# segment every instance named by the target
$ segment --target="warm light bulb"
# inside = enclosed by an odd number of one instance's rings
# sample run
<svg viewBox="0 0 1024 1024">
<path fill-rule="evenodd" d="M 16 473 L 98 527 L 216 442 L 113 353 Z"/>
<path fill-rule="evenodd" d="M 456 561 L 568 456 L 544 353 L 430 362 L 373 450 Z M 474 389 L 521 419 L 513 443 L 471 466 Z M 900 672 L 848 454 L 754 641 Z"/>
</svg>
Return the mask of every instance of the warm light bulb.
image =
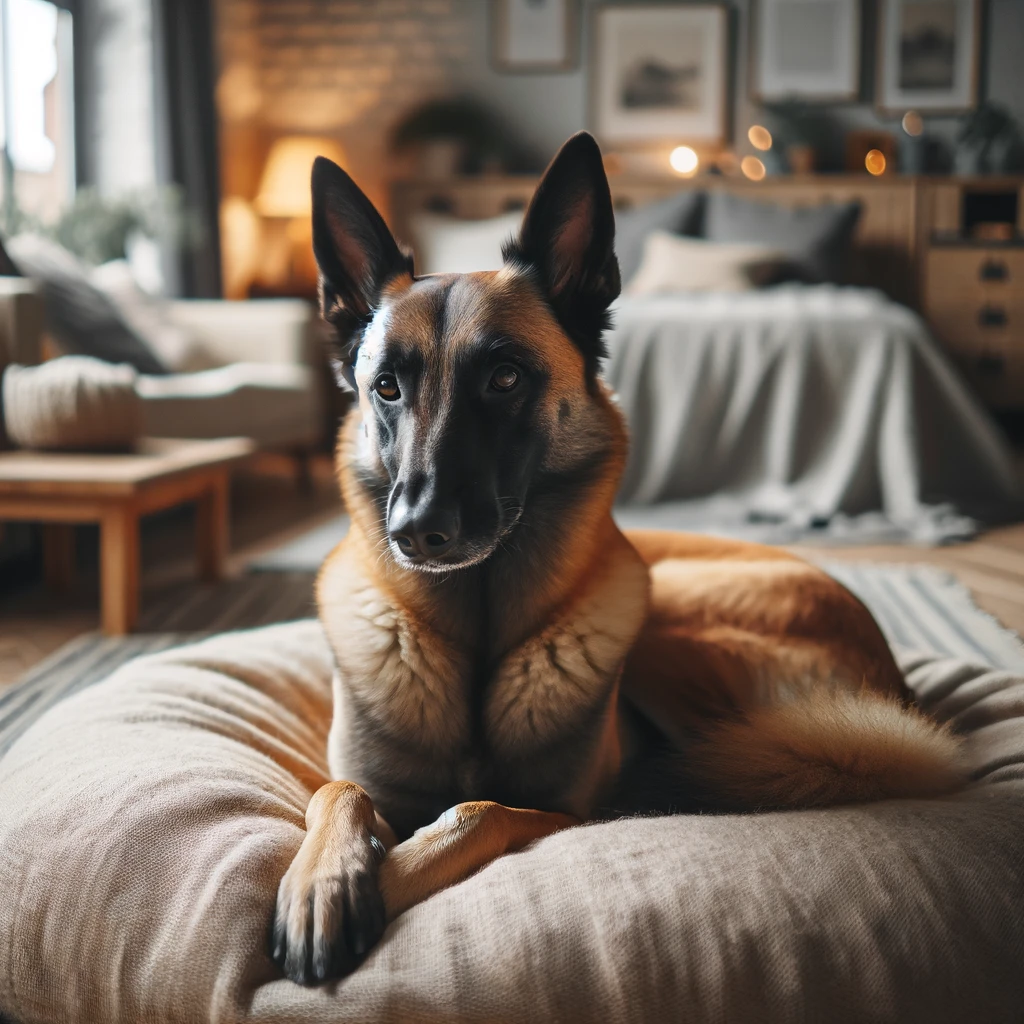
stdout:
<svg viewBox="0 0 1024 1024">
<path fill-rule="evenodd" d="M 773 141 L 771 134 L 766 128 L 760 125 L 752 125 L 748 131 L 748 139 L 755 149 L 762 151 L 767 151 L 772 147 Z"/>
<path fill-rule="evenodd" d="M 741 162 L 741 171 L 747 178 L 753 181 L 760 181 L 766 176 L 766 170 L 765 166 L 761 160 L 752 156 L 745 156 Z"/>
<path fill-rule="evenodd" d="M 923 119 L 918 112 L 911 110 L 906 112 L 902 120 L 902 126 L 904 131 L 911 136 L 918 136 L 922 134 L 924 126 Z"/>
<path fill-rule="evenodd" d="M 678 173 L 685 176 L 693 175 L 699 166 L 699 159 L 697 153 L 689 146 L 679 146 L 672 150 L 669 159 L 671 167 Z"/>
<path fill-rule="evenodd" d="M 875 176 L 881 175 L 885 172 L 887 163 L 884 155 L 879 149 L 872 149 L 865 155 L 865 166 L 868 172 Z"/>
</svg>

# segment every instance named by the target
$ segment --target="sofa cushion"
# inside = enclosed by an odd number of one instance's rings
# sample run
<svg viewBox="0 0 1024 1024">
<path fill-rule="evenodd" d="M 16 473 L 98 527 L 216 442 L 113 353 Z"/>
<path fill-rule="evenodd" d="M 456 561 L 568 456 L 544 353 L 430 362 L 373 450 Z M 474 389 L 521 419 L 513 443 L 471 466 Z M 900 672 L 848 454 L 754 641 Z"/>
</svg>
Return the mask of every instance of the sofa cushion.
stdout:
<svg viewBox="0 0 1024 1024">
<path fill-rule="evenodd" d="M 327 777 L 324 753 L 330 717 L 330 654 L 317 623 L 308 621 L 220 637 L 142 659 L 48 711 L 0 759 L 0 1012 L 22 1022 L 246 1022 L 796 1020 L 1003 1021 L 1019 1019 L 1024 932 L 1024 679 L 970 664 L 907 655 L 901 663 L 922 704 L 965 734 L 974 782 L 956 796 L 795 813 L 634 819 L 573 829 L 506 857 L 398 918 L 361 968 L 343 982 L 305 990 L 283 979 L 266 952 L 277 883 L 302 840 L 305 804 Z"/>
<path fill-rule="evenodd" d="M 10 240 L 8 250 L 19 271 L 39 284 L 46 312 L 47 326 L 66 353 L 85 355 L 113 363 L 126 363 L 145 375 L 167 373 L 167 367 L 123 318 L 110 298 L 90 282 L 88 270 L 76 257 L 54 241 L 38 235 L 24 234 Z"/>
<path fill-rule="evenodd" d="M 151 437 L 204 438 L 227 436 L 247 436 L 266 448 L 309 445 L 317 439 L 322 428 L 318 386 L 313 369 L 306 365 L 261 363 L 233 363 L 217 368 L 193 373 L 181 373 L 139 378 L 136 389 L 141 399 L 142 433 Z"/>
</svg>

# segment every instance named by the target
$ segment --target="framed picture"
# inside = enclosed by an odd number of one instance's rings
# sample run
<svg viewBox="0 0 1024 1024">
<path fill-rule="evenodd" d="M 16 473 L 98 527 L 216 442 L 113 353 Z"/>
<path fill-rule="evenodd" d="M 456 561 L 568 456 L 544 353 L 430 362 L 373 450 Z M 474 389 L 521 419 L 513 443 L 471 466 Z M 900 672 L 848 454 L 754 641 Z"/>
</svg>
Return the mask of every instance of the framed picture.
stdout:
<svg viewBox="0 0 1024 1024">
<path fill-rule="evenodd" d="M 594 14 L 590 90 L 593 128 L 602 141 L 610 144 L 655 142 L 667 140 L 713 144 L 723 141 L 726 131 L 727 21 L 725 8 L 719 4 L 597 7 Z"/>
<path fill-rule="evenodd" d="M 980 0 L 883 0 L 879 17 L 877 107 L 887 114 L 898 115 L 910 109 L 922 112 L 962 112 L 976 106 L 979 64 Z"/>
<path fill-rule="evenodd" d="M 574 69 L 578 60 L 578 0 L 491 0 L 492 38 L 492 63 L 497 70 L 515 72 L 556 72 Z"/>
<path fill-rule="evenodd" d="M 751 93 L 756 100 L 767 103 L 795 100 L 807 102 L 839 102 L 856 100 L 859 94 L 861 2 L 855 0 L 757 0 L 752 9 L 750 50 L 751 56 Z"/>
</svg>

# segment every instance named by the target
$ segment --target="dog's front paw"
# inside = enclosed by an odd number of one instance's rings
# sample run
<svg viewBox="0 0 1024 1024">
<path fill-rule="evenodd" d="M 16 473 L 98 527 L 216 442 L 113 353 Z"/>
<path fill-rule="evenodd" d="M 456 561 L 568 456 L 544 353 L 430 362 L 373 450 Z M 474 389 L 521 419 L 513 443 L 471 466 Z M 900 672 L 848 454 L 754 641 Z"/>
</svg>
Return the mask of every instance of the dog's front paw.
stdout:
<svg viewBox="0 0 1024 1024">
<path fill-rule="evenodd" d="M 378 866 L 385 853 L 384 847 L 370 831 L 360 830 L 340 845 L 323 844 L 315 833 L 309 833 L 279 886 L 271 943 L 272 957 L 289 979 L 300 984 L 316 984 L 348 974 L 380 938 L 385 926 L 385 908 L 378 885 Z"/>
</svg>

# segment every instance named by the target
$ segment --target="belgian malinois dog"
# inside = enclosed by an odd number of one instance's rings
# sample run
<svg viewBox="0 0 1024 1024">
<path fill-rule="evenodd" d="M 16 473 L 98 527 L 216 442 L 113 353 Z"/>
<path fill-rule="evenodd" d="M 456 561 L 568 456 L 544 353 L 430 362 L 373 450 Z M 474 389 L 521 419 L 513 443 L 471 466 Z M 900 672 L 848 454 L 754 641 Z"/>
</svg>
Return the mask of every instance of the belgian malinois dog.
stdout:
<svg viewBox="0 0 1024 1024">
<path fill-rule="evenodd" d="M 618 814 L 699 809 L 750 811 L 938 794 L 956 787 L 962 776 L 955 738 L 914 709 L 882 634 L 866 608 L 837 582 L 806 562 L 773 548 L 681 534 L 620 532 L 610 515 L 627 450 L 626 425 L 599 373 L 609 306 L 620 292 L 611 197 L 598 146 L 581 133 L 567 142 L 543 176 L 500 271 L 418 277 L 378 213 L 346 173 L 323 157 L 312 168 L 313 232 L 324 317 L 336 330 L 338 370 L 359 397 L 340 430 L 336 466 L 352 529 L 321 569 L 317 589 L 319 612 L 336 660 L 329 760 L 333 778 L 309 802 L 306 837 L 279 887 L 271 954 L 291 980 L 314 983 L 351 971 L 396 915 L 489 862 L 554 831 Z"/>
</svg>

